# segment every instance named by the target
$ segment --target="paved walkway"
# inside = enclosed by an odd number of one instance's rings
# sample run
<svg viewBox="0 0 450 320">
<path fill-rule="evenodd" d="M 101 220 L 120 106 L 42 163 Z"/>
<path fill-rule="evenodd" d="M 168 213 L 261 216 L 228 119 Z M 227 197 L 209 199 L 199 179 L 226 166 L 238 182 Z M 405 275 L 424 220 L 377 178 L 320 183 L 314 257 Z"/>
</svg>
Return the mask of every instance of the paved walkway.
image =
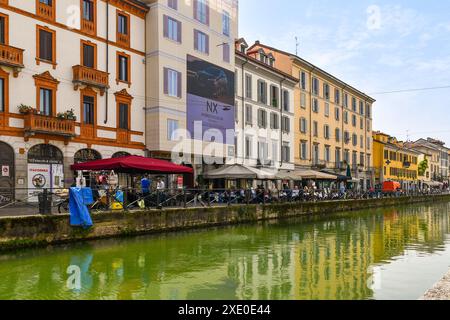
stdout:
<svg viewBox="0 0 450 320">
<path fill-rule="evenodd" d="M 424 295 L 421 299 L 422 300 L 450 300 L 450 271 L 446 276 Z"/>
</svg>

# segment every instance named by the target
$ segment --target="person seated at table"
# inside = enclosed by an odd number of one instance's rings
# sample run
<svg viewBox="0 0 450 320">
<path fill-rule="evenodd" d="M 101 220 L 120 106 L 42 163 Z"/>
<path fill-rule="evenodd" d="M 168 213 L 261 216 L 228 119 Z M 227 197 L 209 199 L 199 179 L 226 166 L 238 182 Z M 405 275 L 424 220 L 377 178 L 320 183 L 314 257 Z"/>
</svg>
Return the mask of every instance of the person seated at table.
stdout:
<svg viewBox="0 0 450 320">
<path fill-rule="evenodd" d="M 299 186 L 295 186 L 292 192 L 292 198 L 294 201 L 298 199 L 300 195 L 300 191 L 298 187 Z"/>
</svg>

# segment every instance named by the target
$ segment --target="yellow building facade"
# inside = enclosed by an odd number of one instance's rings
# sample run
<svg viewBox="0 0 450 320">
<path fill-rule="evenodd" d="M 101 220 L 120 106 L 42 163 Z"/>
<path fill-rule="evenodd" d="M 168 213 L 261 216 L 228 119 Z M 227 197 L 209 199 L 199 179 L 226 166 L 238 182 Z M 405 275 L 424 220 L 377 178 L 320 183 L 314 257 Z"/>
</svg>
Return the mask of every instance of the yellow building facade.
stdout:
<svg viewBox="0 0 450 320">
<path fill-rule="evenodd" d="M 248 51 L 254 51 L 263 50 L 267 53 L 271 53 L 274 59 L 274 67 L 292 75 L 300 80 L 295 89 L 294 146 L 294 161 L 297 169 L 303 169 L 325 170 L 336 173 L 345 174 L 347 165 L 351 165 L 352 177 L 360 181 L 360 186 L 364 189 L 373 184 L 372 127 L 372 105 L 376 100 L 299 57 L 256 42 Z"/>
<path fill-rule="evenodd" d="M 408 189 L 419 182 L 418 171 L 419 157 L 423 154 L 407 147 L 406 147 L 404 143 L 389 135 L 379 132 L 373 132 L 373 144 L 374 166 L 376 184 L 381 184 L 386 181 L 396 181 L 402 183 L 403 189 Z"/>
</svg>

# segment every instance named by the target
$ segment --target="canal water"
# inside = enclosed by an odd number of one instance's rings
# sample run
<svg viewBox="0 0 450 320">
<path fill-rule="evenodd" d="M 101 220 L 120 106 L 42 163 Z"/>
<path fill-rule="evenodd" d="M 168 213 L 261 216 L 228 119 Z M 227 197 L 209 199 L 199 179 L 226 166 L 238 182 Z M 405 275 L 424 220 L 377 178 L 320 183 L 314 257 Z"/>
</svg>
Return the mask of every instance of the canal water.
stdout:
<svg viewBox="0 0 450 320">
<path fill-rule="evenodd" d="M 450 202 L 430 205 L 378 209 L 311 218 L 305 218 L 143 237 L 95 242 L 21 251 L 0 255 L 0 299 L 292 299 L 418 299 L 450 270 Z"/>
</svg>

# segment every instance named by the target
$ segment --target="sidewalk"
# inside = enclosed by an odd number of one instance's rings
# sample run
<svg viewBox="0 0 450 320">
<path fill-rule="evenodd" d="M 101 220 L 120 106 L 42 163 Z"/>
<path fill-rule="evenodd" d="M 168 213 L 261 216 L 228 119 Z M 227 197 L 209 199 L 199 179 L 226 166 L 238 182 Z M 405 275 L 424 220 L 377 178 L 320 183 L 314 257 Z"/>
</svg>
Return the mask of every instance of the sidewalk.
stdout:
<svg viewBox="0 0 450 320">
<path fill-rule="evenodd" d="M 427 292 L 425 294 L 420 300 L 450 300 L 450 271 L 446 276 L 431 289 Z"/>
</svg>

